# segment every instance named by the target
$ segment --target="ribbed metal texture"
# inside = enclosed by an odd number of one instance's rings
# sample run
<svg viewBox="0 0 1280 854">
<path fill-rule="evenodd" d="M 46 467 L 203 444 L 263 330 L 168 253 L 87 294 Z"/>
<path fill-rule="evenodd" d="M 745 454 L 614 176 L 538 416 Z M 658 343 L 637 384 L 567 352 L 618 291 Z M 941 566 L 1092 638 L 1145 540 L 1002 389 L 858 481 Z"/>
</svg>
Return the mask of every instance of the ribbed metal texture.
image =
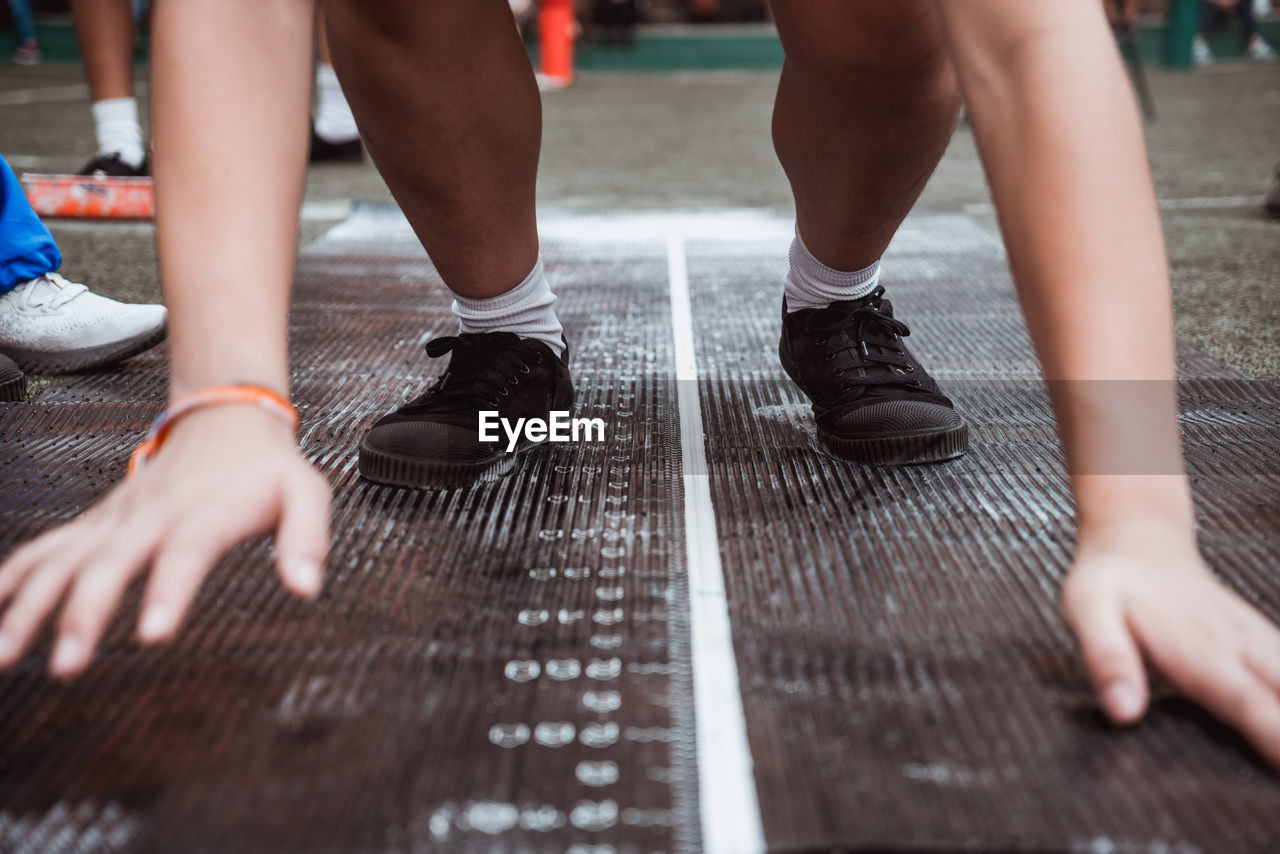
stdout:
<svg viewBox="0 0 1280 854">
<path fill-rule="evenodd" d="M 973 426 L 971 454 L 942 466 L 882 470 L 835 463 L 818 451 L 804 399 L 777 368 L 779 244 L 758 246 L 758 257 L 746 257 L 726 243 L 690 244 L 690 279 L 704 388 L 708 457 L 766 836 L 777 851 L 870 850 L 1160 852 L 1255 852 L 1280 850 L 1280 782 L 1239 739 L 1163 689 L 1147 722 L 1127 732 L 1112 731 L 1101 718 L 1057 604 L 1057 591 L 1073 550 L 1072 506 L 1048 406 L 998 243 L 961 217 L 910 220 L 886 261 L 886 284 L 896 311 L 913 329 L 909 342 Z M 1184 351 L 1183 418 L 1205 552 L 1215 570 L 1275 619 L 1280 608 L 1280 393 Z"/>
<path fill-rule="evenodd" d="M 632 854 L 700 849 L 678 420 L 664 234 L 640 240 L 625 227 L 553 222 L 543 247 L 572 344 L 580 414 L 607 419 L 607 443 L 549 450 L 497 485 L 450 493 L 403 492 L 360 483 L 354 471 L 357 437 L 371 421 L 420 390 L 438 367 L 421 352 L 427 338 L 453 332 L 446 293 L 400 221 L 366 210 L 302 257 L 293 320 L 294 376 L 306 450 L 335 485 L 334 551 L 325 593 L 313 606 L 289 599 L 273 576 L 266 545 L 239 548 L 210 579 L 175 647 L 141 652 L 130 640 L 133 601 L 110 631 L 104 656 L 84 679 L 63 687 L 41 675 L 46 645 L 0 682 L 0 851 L 517 852 Z M 1046 401 L 997 244 L 960 216 L 911 220 L 889 255 L 886 285 L 916 349 L 973 424 L 973 452 L 946 466 L 881 471 L 836 463 L 818 450 L 803 397 L 783 378 L 775 352 L 786 227 L 686 242 L 710 481 L 766 838 L 774 850 L 1252 852 L 1280 849 L 1280 784 L 1238 740 L 1189 706 L 1163 694 L 1147 724 L 1121 734 L 1102 724 L 1055 601 L 1071 552 L 1070 503 Z M 159 353 L 52 388 L 37 404 L 0 407 L 0 552 L 81 510 L 110 486 L 164 396 L 164 363 Z M 1206 552 L 1215 568 L 1273 617 L 1280 615 L 1279 394 L 1185 352 L 1184 418 Z"/>
<path fill-rule="evenodd" d="M 241 547 L 208 581 L 178 642 L 168 651 L 140 651 L 130 640 L 135 603 L 112 626 L 103 656 L 83 679 L 64 687 L 41 675 L 48 642 L 0 682 L 0 851 L 329 852 L 473 851 L 622 852 L 697 850 L 697 827 L 684 580 L 676 471 L 679 459 L 663 247 L 547 249 L 572 338 L 580 414 L 607 419 L 605 444 L 553 447 L 498 485 L 454 492 L 404 492 L 363 483 L 355 474 L 355 447 L 365 426 L 421 389 L 438 368 L 421 350 L 428 337 L 455 332 L 447 295 L 416 245 L 379 241 L 376 224 L 363 239 L 322 243 L 301 260 L 293 319 L 294 385 L 303 420 L 302 446 L 335 485 L 334 548 L 324 595 L 314 606 L 291 600 L 274 577 L 266 545 Z M 76 378 L 32 405 L 0 408 L 0 548 L 7 548 L 85 507 L 121 475 L 128 452 L 161 403 L 165 364 L 159 353 L 130 362 L 121 372 Z"/>
</svg>

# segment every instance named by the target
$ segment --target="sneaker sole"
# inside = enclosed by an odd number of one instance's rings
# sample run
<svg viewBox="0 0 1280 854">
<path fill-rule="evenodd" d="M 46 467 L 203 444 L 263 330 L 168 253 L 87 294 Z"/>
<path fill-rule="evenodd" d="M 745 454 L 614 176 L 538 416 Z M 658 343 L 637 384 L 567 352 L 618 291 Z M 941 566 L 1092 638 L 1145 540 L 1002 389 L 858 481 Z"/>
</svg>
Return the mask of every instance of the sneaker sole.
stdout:
<svg viewBox="0 0 1280 854">
<path fill-rule="evenodd" d="M 392 454 L 372 449 L 362 443 L 359 449 L 358 471 L 363 478 L 377 484 L 396 487 L 432 490 L 452 490 L 500 480 L 514 470 L 520 457 L 533 450 L 544 447 L 540 444 L 530 444 L 487 462 L 467 464 L 443 463 Z"/>
<path fill-rule="evenodd" d="M 111 366 L 152 348 L 162 342 L 166 336 L 166 328 L 162 326 L 129 339 L 95 347 L 52 353 L 12 348 L 0 348 L 0 352 L 12 359 L 24 372 L 35 374 L 59 374 Z"/>
<path fill-rule="evenodd" d="M 19 402 L 26 400 L 26 378 L 22 374 L 6 381 L 0 382 L 0 402 Z"/>
<path fill-rule="evenodd" d="M 822 444 L 832 455 L 844 460 L 871 466 L 902 466 L 941 463 L 963 456 L 968 450 L 969 428 L 965 423 L 960 426 L 944 431 L 905 435 L 868 438 L 847 438 L 819 429 L 818 437 Z"/>
</svg>

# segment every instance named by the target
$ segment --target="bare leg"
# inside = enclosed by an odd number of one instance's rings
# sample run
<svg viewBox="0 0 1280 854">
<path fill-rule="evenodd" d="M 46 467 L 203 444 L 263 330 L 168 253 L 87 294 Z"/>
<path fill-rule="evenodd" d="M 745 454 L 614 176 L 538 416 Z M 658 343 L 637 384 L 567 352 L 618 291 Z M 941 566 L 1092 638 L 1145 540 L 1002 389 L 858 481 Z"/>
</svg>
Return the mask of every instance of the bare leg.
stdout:
<svg viewBox="0 0 1280 854">
<path fill-rule="evenodd" d="M 773 128 L 776 151 L 793 187 L 799 229 L 810 251 L 825 264 L 840 270 L 859 270 L 877 261 L 927 182 L 951 137 L 959 105 L 958 88 L 946 54 L 943 31 L 933 3 L 917 0 L 773 0 L 773 10 L 787 56 L 776 101 Z"/>
<path fill-rule="evenodd" d="M 72 0 L 71 4 L 92 101 L 133 97 L 133 18 L 130 0 Z"/>
<path fill-rule="evenodd" d="M 333 65 L 328 43 L 327 30 L 324 12 L 324 3 L 317 3 L 315 35 L 316 51 L 317 60 L 322 64 Z"/>
<path fill-rule="evenodd" d="M 541 132 L 541 103 L 530 63 L 515 30 L 507 0 L 325 0 L 329 45 L 345 91 L 372 157 L 450 290 L 464 297 L 479 299 L 500 295 L 518 285 L 533 268 L 538 256 L 535 191 Z"/>
</svg>

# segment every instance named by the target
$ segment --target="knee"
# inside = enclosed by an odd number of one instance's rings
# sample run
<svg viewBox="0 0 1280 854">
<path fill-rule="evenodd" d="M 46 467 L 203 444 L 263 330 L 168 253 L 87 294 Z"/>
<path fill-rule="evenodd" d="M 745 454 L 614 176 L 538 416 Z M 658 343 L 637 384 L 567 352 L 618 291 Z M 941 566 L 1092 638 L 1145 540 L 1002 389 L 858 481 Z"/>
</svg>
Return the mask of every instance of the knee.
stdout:
<svg viewBox="0 0 1280 854">
<path fill-rule="evenodd" d="M 815 15 L 791 21 L 783 34 L 788 72 L 799 77 L 806 85 L 882 95 L 886 98 L 911 99 L 924 95 L 955 95 L 956 85 L 942 28 L 935 15 L 872 14 L 884 7 L 874 3 L 860 7 L 860 15 L 839 20 L 837 26 L 827 26 Z"/>
<path fill-rule="evenodd" d="M 849 87 L 870 88 L 891 93 L 928 91 L 949 81 L 952 75 L 945 44 L 941 41 L 920 40 L 910 44 L 886 45 L 865 45 L 857 49 L 850 49 L 846 43 L 807 45 L 802 49 L 786 51 L 788 70 L 801 75 L 811 83 L 843 88 Z"/>
</svg>

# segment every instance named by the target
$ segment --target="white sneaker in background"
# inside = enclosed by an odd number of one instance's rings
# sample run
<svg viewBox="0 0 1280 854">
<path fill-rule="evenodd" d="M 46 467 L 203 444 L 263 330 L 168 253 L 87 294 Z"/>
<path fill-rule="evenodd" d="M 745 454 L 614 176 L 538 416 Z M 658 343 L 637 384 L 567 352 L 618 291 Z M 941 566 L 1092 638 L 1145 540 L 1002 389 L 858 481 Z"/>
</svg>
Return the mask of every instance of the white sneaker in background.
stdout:
<svg viewBox="0 0 1280 854">
<path fill-rule="evenodd" d="M 1268 62 L 1277 60 L 1277 55 L 1270 45 L 1259 35 L 1254 35 L 1247 46 L 1246 55 L 1251 60 Z"/>
<path fill-rule="evenodd" d="M 91 293 L 85 285 L 69 282 L 56 272 L 23 283 L 0 297 L 0 354 L 7 356 L 27 372 L 51 374 L 100 367 L 118 362 L 144 351 L 162 341 L 165 335 L 166 310 L 163 306 L 126 304 Z"/>
<path fill-rule="evenodd" d="M 1203 67 L 1214 63 L 1214 57 L 1206 41 L 1203 36 L 1197 35 L 1193 38 L 1192 47 L 1192 56 L 1194 64 L 1199 67 Z"/>
</svg>

